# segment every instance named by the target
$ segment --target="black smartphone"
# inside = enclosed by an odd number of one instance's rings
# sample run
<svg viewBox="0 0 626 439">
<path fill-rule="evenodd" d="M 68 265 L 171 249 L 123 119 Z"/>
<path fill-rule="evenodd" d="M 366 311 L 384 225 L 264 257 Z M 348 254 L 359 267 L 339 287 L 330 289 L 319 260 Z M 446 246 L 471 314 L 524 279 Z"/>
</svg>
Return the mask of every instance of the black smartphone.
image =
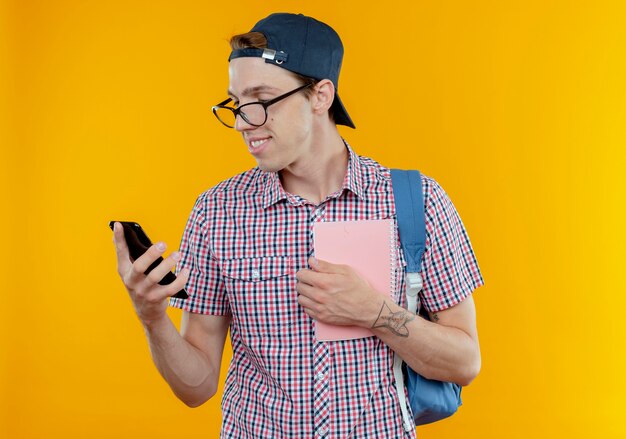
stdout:
<svg viewBox="0 0 626 439">
<path fill-rule="evenodd" d="M 120 221 L 109 221 L 109 227 L 114 231 L 114 223 L 118 222 L 122 224 L 125 238 L 129 251 L 130 256 L 133 262 L 141 256 L 152 244 L 152 243 L 140 225 L 134 222 Z M 161 285 L 171 284 L 176 278 L 175 274 L 171 271 L 166 274 L 162 280 L 158 282 Z M 159 258 L 150 265 L 144 274 L 148 274 L 164 260 L 160 255 Z M 184 288 L 182 289 L 172 296 L 173 298 L 187 299 L 188 295 Z"/>
</svg>

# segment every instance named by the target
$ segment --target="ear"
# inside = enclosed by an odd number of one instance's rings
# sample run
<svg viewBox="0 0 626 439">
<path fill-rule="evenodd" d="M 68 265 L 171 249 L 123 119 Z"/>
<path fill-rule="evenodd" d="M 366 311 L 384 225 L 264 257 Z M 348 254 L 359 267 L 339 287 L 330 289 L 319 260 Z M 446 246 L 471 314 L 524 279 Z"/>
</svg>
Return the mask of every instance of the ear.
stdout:
<svg viewBox="0 0 626 439">
<path fill-rule="evenodd" d="M 335 95 L 335 88 L 332 82 L 327 79 L 323 79 L 316 84 L 314 88 L 314 93 L 311 100 L 312 101 L 313 109 L 316 114 L 326 114 L 330 108 L 333 102 Z"/>
</svg>

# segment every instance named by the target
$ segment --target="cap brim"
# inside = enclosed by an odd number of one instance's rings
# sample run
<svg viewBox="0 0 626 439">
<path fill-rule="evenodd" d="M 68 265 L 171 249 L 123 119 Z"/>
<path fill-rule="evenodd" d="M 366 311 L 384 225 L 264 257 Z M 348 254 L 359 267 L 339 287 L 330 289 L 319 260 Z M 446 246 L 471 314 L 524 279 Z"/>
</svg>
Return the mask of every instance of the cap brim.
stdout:
<svg viewBox="0 0 626 439">
<path fill-rule="evenodd" d="M 337 125 L 342 125 L 350 127 L 354 129 L 355 126 L 347 112 L 338 94 L 335 94 L 335 98 L 332 105 L 334 117 L 334 120 Z"/>
</svg>

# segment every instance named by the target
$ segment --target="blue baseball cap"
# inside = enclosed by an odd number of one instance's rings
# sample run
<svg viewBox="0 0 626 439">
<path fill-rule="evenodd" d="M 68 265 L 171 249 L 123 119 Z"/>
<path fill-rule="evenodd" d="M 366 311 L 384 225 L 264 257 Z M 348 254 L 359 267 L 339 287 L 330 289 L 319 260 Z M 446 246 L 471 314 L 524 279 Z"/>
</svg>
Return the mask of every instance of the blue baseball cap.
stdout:
<svg viewBox="0 0 626 439">
<path fill-rule="evenodd" d="M 229 60 L 242 57 L 259 57 L 264 58 L 266 63 L 270 63 L 298 74 L 320 80 L 325 79 L 331 80 L 335 88 L 335 95 L 332 107 L 336 124 L 356 128 L 337 93 L 339 76 L 343 55 L 343 46 L 339 36 L 331 27 L 315 19 L 301 14 L 281 13 L 275 13 L 259 21 L 250 31 L 262 33 L 267 40 L 267 48 L 263 49 L 253 48 L 238 49 L 231 52 Z"/>
</svg>

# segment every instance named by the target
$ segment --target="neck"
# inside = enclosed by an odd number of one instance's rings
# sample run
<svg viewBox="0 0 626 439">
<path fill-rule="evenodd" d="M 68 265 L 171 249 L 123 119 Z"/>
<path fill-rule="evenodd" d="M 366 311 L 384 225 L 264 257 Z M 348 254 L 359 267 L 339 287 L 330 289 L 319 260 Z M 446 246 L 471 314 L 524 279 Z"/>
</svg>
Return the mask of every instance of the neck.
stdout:
<svg viewBox="0 0 626 439">
<path fill-rule="evenodd" d="M 329 195 L 341 189 L 346 173 L 349 155 L 344 143 L 334 124 L 330 127 L 323 128 L 316 131 L 319 135 L 313 140 L 305 157 L 297 162 L 280 171 L 280 178 L 284 189 L 288 192 L 299 196 L 317 205 Z"/>
</svg>

